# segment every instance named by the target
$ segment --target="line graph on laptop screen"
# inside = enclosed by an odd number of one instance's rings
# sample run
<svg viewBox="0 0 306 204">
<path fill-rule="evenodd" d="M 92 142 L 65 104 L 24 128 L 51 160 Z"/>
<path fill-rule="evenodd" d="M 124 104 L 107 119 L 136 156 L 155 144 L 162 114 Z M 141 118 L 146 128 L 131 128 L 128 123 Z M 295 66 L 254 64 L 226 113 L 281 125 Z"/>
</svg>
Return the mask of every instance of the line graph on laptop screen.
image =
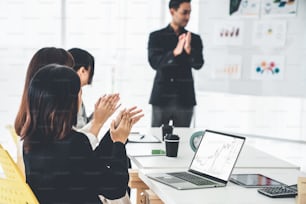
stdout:
<svg viewBox="0 0 306 204">
<path fill-rule="evenodd" d="M 206 132 L 203 140 L 202 140 L 200 145 L 191 165 L 191 169 L 199 172 L 213 176 L 226 181 L 229 177 L 235 162 L 240 151 L 242 145 L 244 141 L 243 139 L 233 137 L 211 132 Z"/>
</svg>

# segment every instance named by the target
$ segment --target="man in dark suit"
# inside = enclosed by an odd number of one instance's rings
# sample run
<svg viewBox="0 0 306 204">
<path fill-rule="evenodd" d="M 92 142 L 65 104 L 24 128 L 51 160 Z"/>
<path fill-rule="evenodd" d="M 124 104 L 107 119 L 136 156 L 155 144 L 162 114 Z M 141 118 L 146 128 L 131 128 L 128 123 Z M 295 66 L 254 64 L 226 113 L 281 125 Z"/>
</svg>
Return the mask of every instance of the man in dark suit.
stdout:
<svg viewBox="0 0 306 204">
<path fill-rule="evenodd" d="M 148 49 L 148 57 L 150 65 L 156 72 L 152 91 L 149 103 L 152 104 L 152 127 L 159 127 L 163 124 L 168 124 L 171 119 L 175 127 L 189 127 L 192 118 L 194 106 L 196 105 L 193 76 L 192 75 L 192 68 L 197 70 L 201 68 L 204 63 L 202 52 L 203 48 L 200 36 L 190 32 L 185 29 L 190 17 L 191 9 L 190 0 L 170 0 L 169 5 L 170 13 L 172 17 L 171 23 L 165 28 L 151 33 L 149 38 Z"/>
</svg>

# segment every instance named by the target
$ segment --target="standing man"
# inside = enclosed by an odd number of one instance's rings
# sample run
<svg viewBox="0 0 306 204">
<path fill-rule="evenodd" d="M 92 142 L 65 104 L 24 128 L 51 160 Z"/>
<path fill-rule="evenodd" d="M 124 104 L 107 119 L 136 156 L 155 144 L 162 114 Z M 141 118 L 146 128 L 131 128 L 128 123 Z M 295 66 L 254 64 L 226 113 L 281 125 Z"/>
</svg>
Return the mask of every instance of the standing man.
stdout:
<svg viewBox="0 0 306 204">
<path fill-rule="evenodd" d="M 192 75 L 192 68 L 197 70 L 201 68 L 204 63 L 202 52 L 203 48 L 200 36 L 190 32 L 185 29 L 190 17 L 191 9 L 190 0 L 170 0 L 169 5 L 170 13 L 172 17 L 171 23 L 165 28 L 151 33 L 149 38 L 148 49 L 148 57 L 150 65 L 156 72 L 152 91 L 149 103 L 152 104 L 152 127 L 159 127 L 163 124 L 168 124 L 171 119 L 175 127 L 189 127 L 190 125 L 194 109 L 196 103 L 193 76 Z"/>
</svg>

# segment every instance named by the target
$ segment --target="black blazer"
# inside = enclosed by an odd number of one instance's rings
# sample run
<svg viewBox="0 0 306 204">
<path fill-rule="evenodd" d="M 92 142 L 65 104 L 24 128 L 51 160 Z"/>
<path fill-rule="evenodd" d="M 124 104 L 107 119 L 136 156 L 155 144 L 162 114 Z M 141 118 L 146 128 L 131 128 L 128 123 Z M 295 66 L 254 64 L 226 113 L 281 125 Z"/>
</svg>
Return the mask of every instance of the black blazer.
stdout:
<svg viewBox="0 0 306 204">
<path fill-rule="evenodd" d="M 125 195 L 129 180 L 127 164 L 126 163 L 127 159 L 125 145 L 119 142 L 112 143 L 110 137 L 106 136 L 100 143 L 98 147 L 93 151 L 87 137 L 81 133 L 73 131 L 66 139 L 54 142 L 51 144 L 45 145 L 39 144 L 34 146 L 29 153 L 24 153 L 24 158 L 26 173 L 26 180 L 41 203 L 46 204 L 62 203 L 69 204 L 102 203 L 98 198 L 99 193 L 110 199 L 116 199 Z M 109 146 L 109 148 L 104 147 Z"/>
<path fill-rule="evenodd" d="M 192 75 L 192 68 L 199 70 L 204 63 L 202 52 L 203 48 L 200 36 L 192 33 L 191 48 L 191 54 L 187 55 L 185 51 L 181 55 L 174 57 L 173 53 L 178 41 L 178 37 L 170 25 L 167 26 L 167 27 L 151 33 L 149 38 L 148 49 L 148 59 L 151 66 L 156 72 L 153 86 L 149 103 L 153 105 L 161 106 L 166 105 L 170 100 L 174 99 L 178 101 L 178 105 L 187 106 L 191 106 L 196 105 L 193 76 Z M 189 31 L 183 29 L 180 33 L 185 33 Z"/>
</svg>

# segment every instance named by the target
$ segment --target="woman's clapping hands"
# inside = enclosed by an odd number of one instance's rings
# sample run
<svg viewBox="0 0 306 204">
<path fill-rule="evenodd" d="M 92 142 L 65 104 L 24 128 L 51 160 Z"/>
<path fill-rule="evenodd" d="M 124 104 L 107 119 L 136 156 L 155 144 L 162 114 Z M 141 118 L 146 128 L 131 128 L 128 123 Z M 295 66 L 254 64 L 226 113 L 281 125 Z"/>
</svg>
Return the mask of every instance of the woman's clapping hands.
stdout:
<svg viewBox="0 0 306 204">
<path fill-rule="evenodd" d="M 119 142 L 126 143 L 127 139 L 134 124 L 138 122 L 144 115 L 141 109 L 137 109 L 137 107 L 135 106 L 128 109 L 125 109 L 120 112 L 116 119 L 112 121 L 110 129 L 111 137 L 114 143 L 115 142 Z"/>
</svg>

